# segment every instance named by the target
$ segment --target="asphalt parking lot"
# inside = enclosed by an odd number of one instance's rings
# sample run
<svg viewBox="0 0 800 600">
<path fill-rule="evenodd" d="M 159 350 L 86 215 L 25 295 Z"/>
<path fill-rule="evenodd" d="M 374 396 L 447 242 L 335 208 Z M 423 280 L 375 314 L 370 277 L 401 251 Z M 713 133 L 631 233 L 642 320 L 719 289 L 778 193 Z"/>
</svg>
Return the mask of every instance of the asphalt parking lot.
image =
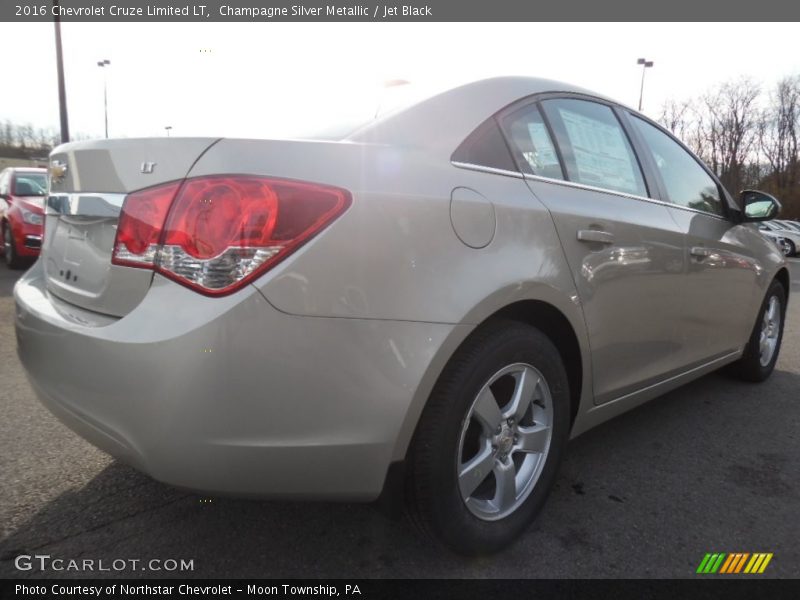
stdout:
<svg viewBox="0 0 800 600">
<path fill-rule="evenodd" d="M 764 576 L 800 578 L 800 301 L 790 301 L 781 359 L 772 378 L 763 385 L 747 385 L 718 374 L 709 375 L 583 435 L 570 444 L 557 486 L 539 518 L 520 542 L 499 556 L 464 560 L 417 538 L 407 522 L 389 520 L 371 505 L 260 502 L 201 497 L 164 486 L 117 462 L 74 435 L 37 403 L 16 357 L 11 290 L 19 273 L 0 269 L 0 577 L 63 576 L 76 573 L 17 571 L 13 559 L 20 554 L 45 554 L 64 559 L 194 559 L 194 571 L 173 575 L 204 577 L 585 577 L 692 577 L 705 552 L 771 552 L 775 554 Z M 793 260 L 792 294 L 800 294 L 800 260 Z M 83 575 L 161 576 L 166 573 L 123 571 Z"/>
</svg>

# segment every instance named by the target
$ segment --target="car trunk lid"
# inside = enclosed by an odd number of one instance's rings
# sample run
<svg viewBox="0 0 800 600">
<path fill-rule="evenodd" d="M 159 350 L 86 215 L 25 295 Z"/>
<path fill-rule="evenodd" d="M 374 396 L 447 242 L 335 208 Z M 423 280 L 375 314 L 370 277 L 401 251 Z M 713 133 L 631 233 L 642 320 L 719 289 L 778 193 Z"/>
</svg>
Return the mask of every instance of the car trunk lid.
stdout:
<svg viewBox="0 0 800 600">
<path fill-rule="evenodd" d="M 153 138 L 149 139 L 108 140 L 66 144 L 55 149 L 51 156 L 51 184 L 46 210 L 44 240 L 41 255 L 48 290 L 61 299 L 82 308 L 117 317 L 127 315 L 142 299 L 152 283 L 152 271 L 112 265 L 111 259 L 119 216 L 124 198 L 131 192 L 172 181 L 184 179 L 197 159 L 218 140 L 206 138 Z"/>
</svg>

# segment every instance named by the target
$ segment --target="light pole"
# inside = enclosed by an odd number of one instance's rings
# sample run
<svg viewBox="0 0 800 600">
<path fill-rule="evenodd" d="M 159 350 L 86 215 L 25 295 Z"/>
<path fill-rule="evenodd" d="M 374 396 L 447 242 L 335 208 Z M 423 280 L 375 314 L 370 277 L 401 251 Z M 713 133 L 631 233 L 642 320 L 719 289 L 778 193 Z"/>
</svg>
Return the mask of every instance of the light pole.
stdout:
<svg viewBox="0 0 800 600">
<path fill-rule="evenodd" d="M 54 21 L 55 32 L 57 74 L 59 103 L 60 125 L 61 144 L 69 141 L 69 133 L 64 71 L 61 36 L 60 17 L 57 11 Z M 54 0 L 54 6 L 59 6 L 58 0 Z"/>
<path fill-rule="evenodd" d="M 165 126 L 164 128 L 166 131 L 166 136 L 169 137 L 170 137 L 170 132 L 172 128 L 172 126 Z"/>
<path fill-rule="evenodd" d="M 642 74 L 640 90 L 640 95 L 638 109 L 640 112 L 642 109 L 643 89 L 646 69 L 654 66 L 654 61 L 648 61 L 644 58 L 640 58 L 637 60 L 637 64 L 642 65 Z"/>
<path fill-rule="evenodd" d="M 105 137 L 108 138 L 108 121 L 107 98 L 107 81 L 106 72 L 104 68 L 104 102 L 105 124 Z M 110 61 L 107 59 L 97 62 L 98 67 L 103 68 L 110 65 Z"/>
</svg>

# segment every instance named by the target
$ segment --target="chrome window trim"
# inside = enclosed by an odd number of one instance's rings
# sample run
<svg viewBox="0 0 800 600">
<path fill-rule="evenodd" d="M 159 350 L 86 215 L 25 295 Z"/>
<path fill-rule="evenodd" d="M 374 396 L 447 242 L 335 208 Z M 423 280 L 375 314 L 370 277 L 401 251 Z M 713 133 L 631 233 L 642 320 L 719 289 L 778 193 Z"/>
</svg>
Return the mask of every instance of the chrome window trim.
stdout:
<svg viewBox="0 0 800 600">
<path fill-rule="evenodd" d="M 520 179 L 524 178 L 523 174 L 517 171 L 512 171 L 468 163 L 459 162 L 455 161 L 451 161 L 451 164 L 456 167 L 469 170 L 493 174 L 512 177 Z"/>
<path fill-rule="evenodd" d="M 542 176 L 528 174 L 524 174 L 522 178 L 533 180 L 591 191 L 592 191 L 658 204 L 670 208 L 674 208 L 686 211 L 700 214 L 725 221 L 729 221 L 726 217 L 712 213 L 680 205 L 675 203 L 629 193 L 568 181 L 550 178 Z"/>
<path fill-rule="evenodd" d="M 707 216 L 724 221 L 729 221 L 724 216 L 688 207 L 675 203 L 609 189 L 558 179 L 512 171 L 468 163 L 451 161 L 452 165 L 458 168 L 498 175 L 537 181 L 590 191 L 598 192 L 641 201 L 649 202 L 670 208 L 674 208 Z"/>
<path fill-rule="evenodd" d="M 669 204 L 660 200 L 610 189 L 569 181 L 529 174 L 524 174 L 522 178 L 563 185 L 570 187 L 610 194 L 627 198 L 641 200 L 663 204 Z"/>
</svg>

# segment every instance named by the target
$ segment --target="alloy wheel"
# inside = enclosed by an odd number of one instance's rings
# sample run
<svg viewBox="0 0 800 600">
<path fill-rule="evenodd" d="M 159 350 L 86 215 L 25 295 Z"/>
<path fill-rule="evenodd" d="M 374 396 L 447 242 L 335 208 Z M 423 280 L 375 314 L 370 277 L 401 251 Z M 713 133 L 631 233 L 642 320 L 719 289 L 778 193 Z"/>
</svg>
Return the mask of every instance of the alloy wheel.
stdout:
<svg viewBox="0 0 800 600">
<path fill-rule="evenodd" d="M 771 361 L 776 350 L 780 333 L 781 319 L 782 318 L 780 302 L 777 296 L 771 296 L 763 316 L 759 342 L 760 362 L 761 366 L 767 366 Z"/>
<path fill-rule="evenodd" d="M 462 427 L 458 449 L 457 466 L 458 486 L 463 501 L 472 514 L 483 520 L 492 521 L 501 519 L 509 515 L 522 505 L 535 486 L 545 464 L 552 438 L 553 410 L 552 397 L 545 378 L 535 367 L 522 363 L 516 363 L 505 367 L 493 375 L 480 391 L 472 404 Z"/>
</svg>

